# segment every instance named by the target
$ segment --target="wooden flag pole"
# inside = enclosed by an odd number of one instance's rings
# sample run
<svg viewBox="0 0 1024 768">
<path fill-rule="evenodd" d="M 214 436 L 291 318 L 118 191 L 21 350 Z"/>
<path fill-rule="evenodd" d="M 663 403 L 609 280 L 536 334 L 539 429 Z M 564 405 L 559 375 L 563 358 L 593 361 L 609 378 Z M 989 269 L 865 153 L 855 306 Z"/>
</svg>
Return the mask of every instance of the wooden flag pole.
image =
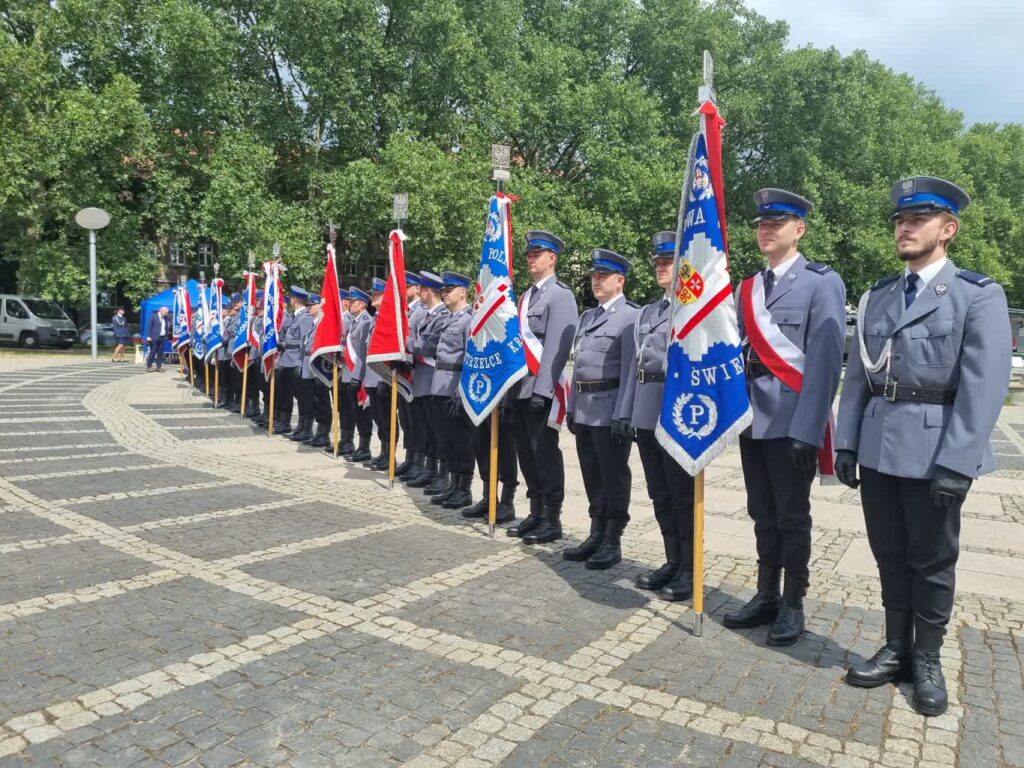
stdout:
<svg viewBox="0 0 1024 768">
<path fill-rule="evenodd" d="M 332 369 L 332 389 L 333 401 L 332 406 L 334 411 L 332 422 L 332 434 L 334 458 L 337 459 L 339 454 L 340 438 L 340 414 L 339 387 L 338 360 L 335 360 Z"/>
<path fill-rule="evenodd" d="M 215 361 L 214 368 L 214 407 L 219 408 L 219 364 Z"/>
<path fill-rule="evenodd" d="M 208 361 L 204 360 L 205 386 L 205 392 L 208 399 L 210 396 L 209 365 Z"/>
<path fill-rule="evenodd" d="M 244 420 L 247 400 L 246 401 L 247 389 L 247 379 L 249 367 L 248 350 L 246 350 L 245 363 L 246 363 L 243 368 L 243 378 L 241 390 L 241 396 L 240 419 Z"/>
<path fill-rule="evenodd" d="M 390 416 L 389 449 L 389 490 L 394 488 L 396 461 L 397 427 L 398 403 L 398 396 L 397 373 L 393 368 L 391 375 L 391 403 Z"/>
<path fill-rule="evenodd" d="M 186 351 L 186 354 L 188 367 L 190 384 L 194 388 L 195 384 L 194 377 L 194 372 L 192 360 L 192 350 L 190 346 Z M 194 393 L 190 393 L 190 395 Z"/>
<path fill-rule="evenodd" d="M 704 511 L 705 505 L 704 484 L 705 474 L 703 470 L 694 477 L 694 509 L 693 560 L 694 564 L 693 579 L 693 609 L 694 615 L 693 632 L 696 637 L 702 636 L 704 612 Z"/>
<path fill-rule="evenodd" d="M 488 487 L 486 491 L 488 495 L 488 529 L 490 538 L 494 539 L 496 522 L 499 448 L 500 405 L 494 407 L 491 414 L 490 437 L 490 469 L 488 479 Z"/>
<path fill-rule="evenodd" d="M 269 417 L 268 424 L 268 437 L 273 436 L 274 426 L 274 412 L 275 394 L 276 372 L 276 367 L 272 369 L 270 382 L 268 410 Z"/>
</svg>

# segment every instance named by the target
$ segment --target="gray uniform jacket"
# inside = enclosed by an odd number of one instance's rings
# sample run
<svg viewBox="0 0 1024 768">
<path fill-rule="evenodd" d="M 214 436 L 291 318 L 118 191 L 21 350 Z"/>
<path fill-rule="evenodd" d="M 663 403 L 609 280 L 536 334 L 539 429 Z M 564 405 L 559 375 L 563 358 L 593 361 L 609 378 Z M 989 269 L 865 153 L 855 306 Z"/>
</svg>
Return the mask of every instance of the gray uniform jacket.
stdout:
<svg viewBox="0 0 1024 768">
<path fill-rule="evenodd" d="M 302 362 L 301 367 L 301 378 L 307 380 L 314 378 L 311 370 L 310 357 L 316 329 L 323 315 L 322 313 L 314 317 L 310 316 L 310 321 L 306 332 L 301 343 Z"/>
<path fill-rule="evenodd" d="M 257 362 L 261 360 L 262 352 L 262 347 L 264 336 L 263 330 L 264 326 L 264 321 L 261 313 L 257 313 L 253 318 L 253 335 L 257 342 L 256 348 L 249 347 L 249 362 Z"/>
<path fill-rule="evenodd" d="M 302 346 L 303 340 L 312 323 L 312 318 L 306 309 L 302 308 L 288 318 L 285 319 L 280 337 L 283 342 L 283 351 L 280 357 L 280 368 L 301 368 L 303 352 Z"/>
<path fill-rule="evenodd" d="M 365 311 L 354 317 L 345 330 L 346 344 L 351 337 L 352 346 L 357 357 L 355 368 L 349 375 L 348 382 L 360 381 L 365 386 L 366 365 L 365 361 L 366 351 L 374 317 Z M 348 371 L 347 365 L 343 365 L 343 370 Z"/>
<path fill-rule="evenodd" d="M 423 359 L 436 357 L 438 345 L 445 320 L 450 313 L 443 303 L 439 303 L 433 310 L 425 310 L 422 318 L 418 324 L 415 336 L 411 332 L 408 344 L 409 350 L 415 360 L 412 389 L 413 397 L 430 396 L 432 391 L 432 382 L 435 371 L 434 367 Z"/>
<path fill-rule="evenodd" d="M 861 465 L 887 474 L 910 478 L 931 478 L 937 464 L 972 478 L 993 470 L 995 463 L 989 440 L 1009 388 L 1011 340 L 1006 297 L 1002 287 L 989 278 L 958 269 L 950 260 L 905 309 L 904 277 L 882 279 L 869 291 L 861 329 L 870 361 L 878 361 L 887 340 L 891 339 L 890 379 L 902 387 L 916 387 L 957 392 L 952 405 L 890 400 L 872 393 L 871 385 L 885 385 L 886 367 L 869 374 L 856 347 L 851 347 L 838 416 L 836 448 L 855 451 Z"/>
<path fill-rule="evenodd" d="M 615 419 L 626 419 L 634 429 L 655 430 L 660 417 L 664 387 L 663 376 L 666 370 L 667 349 L 671 316 L 671 300 L 663 298 L 643 307 L 634 323 L 634 332 L 623 339 L 623 359 L 629 363 L 629 370 L 616 408 Z M 637 381 L 641 370 L 644 375 L 661 374 L 662 381 Z"/>
<path fill-rule="evenodd" d="M 566 414 L 572 416 L 577 424 L 593 427 L 605 427 L 610 425 L 625 389 L 630 366 L 625 341 L 626 337 L 632 338 L 635 323 L 640 311 L 639 307 L 622 296 L 614 301 L 608 309 L 592 308 L 585 311 L 578 321 L 572 344 L 574 367 Z M 580 382 L 615 381 L 616 387 L 593 392 L 576 391 Z"/>
<path fill-rule="evenodd" d="M 344 363 L 347 340 L 349 332 L 353 329 L 356 319 L 354 315 L 350 312 L 343 312 L 343 325 L 341 343 L 342 351 L 341 360 L 342 358 L 340 381 L 342 384 L 349 383 L 352 379 L 352 374 L 349 370 L 347 364 Z"/>
<path fill-rule="evenodd" d="M 808 262 L 801 254 L 778 281 L 765 305 L 783 334 L 806 354 L 802 390 L 798 393 L 770 374 L 747 378 L 754 422 L 745 434 L 756 439 L 792 438 L 819 447 L 823 446 L 826 427 L 841 376 L 845 338 L 845 287 L 839 275 L 827 266 Z M 736 298 L 740 335 L 746 340 L 741 294 L 737 288 Z M 747 348 L 752 360 L 757 358 L 751 346 Z"/>
<path fill-rule="evenodd" d="M 457 394 L 461 375 L 461 369 L 465 356 L 473 313 L 470 304 L 455 313 L 448 312 L 443 322 L 437 349 L 436 359 L 438 366 L 434 372 L 431 385 L 431 395 L 449 398 Z M 447 366 L 457 366 L 459 370 L 441 370 Z"/>
<path fill-rule="evenodd" d="M 375 387 L 380 382 L 380 378 L 366 362 L 366 356 L 368 352 L 369 343 L 376 325 L 376 315 L 370 316 L 366 313 L 369 319 L 358 326 L 355 332 L 354 345 L 359 358 L 354 376 L 363 382 L 363 386 L 368 390 Z"/>
<path fill-rule="evenodd" d="M 231 350 L 238 326 L 239 320 L 237 315 L 229 315 L 224 317 L 224 321 L 222 327 L 222 337 L 223 343 L 216 355 L 218 361 L 225 361 L 231 359 Z"/>
<path fill-rule="evenodd" d="M 548 398 L 553 397 L 555 387 L 563 371 L 571 350 L 574 332 L 579 316 L 576 300 L 572 292 L 566 285 L 552 277 L 537 291 L 530 301 L 527 316 L 528 327 L 543 344 L 543 353 L 537 375 L 529 374 L 520 381 L 517 399 L 528 399 L 534 394 Z"/>
</svg>

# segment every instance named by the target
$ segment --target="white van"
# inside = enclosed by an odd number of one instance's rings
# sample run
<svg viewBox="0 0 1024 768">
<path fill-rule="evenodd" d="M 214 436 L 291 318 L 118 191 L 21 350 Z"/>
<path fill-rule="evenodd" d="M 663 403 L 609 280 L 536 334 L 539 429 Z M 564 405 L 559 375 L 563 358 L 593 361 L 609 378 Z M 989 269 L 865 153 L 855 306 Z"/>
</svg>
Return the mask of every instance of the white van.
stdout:
<svg viewBox="0 0 1024 768">
<path fill-rule="evenodd" d="M 0 294 L 0 343 L 14 343 L 28 349 L 38 348 L 45 345 L 69 348 L 77 341 L 77 331 L 75 325 L 57 304 L 49 300 L 36 297 L 7 294 Z"/>
</svg>

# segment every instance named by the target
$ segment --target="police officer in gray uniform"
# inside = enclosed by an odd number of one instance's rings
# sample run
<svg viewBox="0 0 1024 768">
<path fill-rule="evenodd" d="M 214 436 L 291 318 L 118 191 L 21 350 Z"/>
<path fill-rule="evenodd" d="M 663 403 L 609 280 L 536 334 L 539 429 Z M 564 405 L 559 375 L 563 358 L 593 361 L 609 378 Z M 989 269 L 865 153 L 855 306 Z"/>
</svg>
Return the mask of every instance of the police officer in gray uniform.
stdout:
<svg viewBox="0 0 1024 768">
<path fill-rule="evenodd" d="M 764 306 L 777 330 L 804 354 L 802 387 L 799 392 L 782 382 L 759 354 L 751 340 L 746 356 L 747 382 L 753 413 L 753 424 L 739 438 L 749 514 L 753 520 L 758 554 L 758 588 L 754 598 L 739 610 L 725 615 L 724 626 L 735 628 L 772 624 L 767 641 L 772 646 L 790 646 L 798 641 L 804 630 L 803 598 L 808 583 L 811 540 L 810 489 L 816 473 L 818 449 L 822 447 L 842 369 L 845 333 L 845 287 L 839 275 L 826 265 L 808 262 L 799 251 L 799 242 L 806 229 L 806 217 L 813 205 L 801 196 L 780 189 L 764 189 L 756 192 L 758 246 L 769 262 L 763 272 L 747 278 L 763 284 Z M 738 290 L 737 307 L 741 337 L 749 337 L 741 294 Z M 779 581 L 784 569 L 785 581 L 780 604 Z"/>
<path fill-rule="evenodd" d="M 436 418 L 434 411 L 435 406 L 431 395 L 437 349 L 442 329 L 449 311 L 441 300 L 442 279 L 435 274 L 423 270 L 420 274 L 421 282 L 421 299 L 424 303 L 424 313 L 417 326 L 415 333 L 411 332 L 407 347 L 415 361 L 412 390 L 415 419 L 413 428 L 420 441 L 422 457 L 418 459 L 418 469 L 406 475 L 403 480 L 410 488 L 431 488 L 431 492 L 436 492 L 437 488 L 430 486 L 438 476 L 440 451 L 435 430 Z"/>
<path fill-rule="evenodd" d="M 307 305 L 304 311 L 295 317 L 295 323 L 301 326 L 302 334 L 298 350 L 301 359 L 295 394 L 298 405 L 299 421 L 297 428 L 289 437 L 292 441 L 308 443 L 314 435 L 314 380 L 310 364 L 311 344 L 316 325 L 316 318 L 319 314 L 321 297 L 317 294 L 309 293 L 307 299 Z"/>
<path fill-rule="evenodd" d="M 520 300 L 528 303 L 526 315 L 527 328 L 544 347 L 536 373 L 531 372 L 520 381 L 513 409 L 517 451 L 530 502 L 530 514 L 521 522 L 506 529 L 507 535 L 521 538 L 528 544 L 551 542 L 561 538 L 560 514 L 564 496 L 564 462 L 558 443 L 559 431 L 547 425 L 553 397 L 569 355 L 579 314 L 573 291 L 555 277 L 557 262 L 565 243 L 551 232 L 531 231 L 527 233 L 527 266 L 534 283 Z"/>
<path fill-rule="evenodd" d="M 856 488 L 858 463 L 867 535 L 879 571 L 885 616 L 886 643 L 870 660 L 847 671 L 847 683 L 866 688 L 912 677 L 914 707 L 923 714 L 936 715 L 946 711 L 948 700 L 939 654 L 953 606 L 961 507 L 974 478 L 995 469 L 989 440 L 1008 390 L 1012 348 L 1004 289 L 990 278 L 957 267 L 946 254 L 960 227 L 959 214 L 969 203 L 969 196 L 957 186 L 939 178 L 917 176 L 897 182 L 892 189 L 897 255 L 907 264 L 902 273 L 879 280 L 861 299 L 858 314 L 858 345 L 851 350 L 839 409 L 836 470 L 841 481 Z"/>
<path fill-rule="evenodd" d="M 390 379 L 383 379 L 374 368 L 365 362 L 369 347 L 376 325 L 377 315 L 386 287 L 385 281 L 379 278 L 374 278 L 371 287 L 371 304 L 375 311 L 369 322 L 363 325 L 357 344 L 361 361 L 360 366 L 363 373 L 363 383 L 369 398 L 371 416 L 376 427 L 381 449 L 379 454 L 364 461 L 367 468 L 376 471 L 387 470 L 389 463 L 390 433 Z"/>
<path fill-rule="evenodd" d="M 231 362 L 231 350 L 238 325 L 238 307 L 242 297 L 238 294 L 223 298 L 226 310 L 224 314 L 221 333 L 223 342 L 221 347 L 217 352 L 217 363 L 220 373 L 221 391 L 216 399 L 218 407 L 233 410 L 232 406 L 233 402 L 232 371 L 235 370 Z"/>
<path fill-rule="evenodd" d="M 453 272 L 443 272 L 442 277 L 442 298 L 448 311 L 443 323 L 437 349 L 436 364 L 431 386 L 435 422 L 434 429 L 439 439 L 440 453 L 448 474 L 447 483 L 431 495 L 431 503 L 439 505 L 446 509 L 460 509 L 471 505 L 474 462 L 474 430 L 458 393 L 472 317 L 472 308 L 467 302 L 468 290 L 473 281 L 467 276 Z"/>
<path fill-rule="evenodd" d="M 281 352 L 277 360 L 276 387 L 278 398 L 275 404 L 275 433 L 284 436 L 292 432 L 291 420 L 295 399 L 299 389 L 302 358 L 302 340 L 311 322 L 306 309 L 308 294 L 303 288 L 293 285 L 290 290 L 290 305 L 293 313 L 286 316 L 282 324 L 280 335 Z"/>
<path fill-rule="evenodd" d="M 372 318 L 368 311 L 371 301 L 371 296 L 361 289 L 351 288 L 349 292 L 352 305 L 353 319 L 349 327 L 345 328 L 346 344 L 350 343 L 357 357 L 355 370 L 351 371 L 350 377 L 345 387 L 355 430 L 350 429 L 350 441 L 354 431 L 358 433 L 358 445 L 343 455 L 347 462 L 363 462 L 372 458 L 369 448 L 372 435 L 372 416 L 369 407 L 364 407 L 359 401 L 360 390 L 364 388 L 364 378 L 366 374 L 365 351 Z"/>
<path fill-rule="evenodd" d="M 652 239 L 657 284 L 666 292 L 663 297 L 643 307 L 634 325 L 635 332 L 627 340 L 623 355 L 629 359 L 630 367 L 612 426 L 613 434 L 626 434 L 631 430 L 636 439 L 649 495 L 662 536 L 666 555 L 666 564 L 655 570 L 638 576 L 635 582 L 640 589 L 659 591 L 662 597 L 672 601 L 686 600 L 692 596 L 693 574 L 693 518 L 694 480 L 664 449 L 654 436 L 661 412 L 666 369 L 667 349 L 672 310 L 672 283 L 676 239 L 674 231 L 660 231 Z"/>
<path fill-rule="evenodd" d="M 611 430 L 614 416 L 626 387 L 630 364 L 626 338 L 632 338 L 639 307 L 624 296 L 623 288 L 632 263 L 612 250 L 598 248 L 592 251 L 591 289 L 599 305 L 584 312 L 577 321 L 571 352 L 575 362 L 567 407 L 566 423 L 573 434 L 589 504 L 590 534 L 579 546 L 564 549 L 563 556 L 566 560 L 585 561 L 589 570 L 605 570 L 621 561 L 621 535 L 629 520 L 628 510 L 632 480 L 628 462 L 633 442 L 627 432 Z"/>
</svg>

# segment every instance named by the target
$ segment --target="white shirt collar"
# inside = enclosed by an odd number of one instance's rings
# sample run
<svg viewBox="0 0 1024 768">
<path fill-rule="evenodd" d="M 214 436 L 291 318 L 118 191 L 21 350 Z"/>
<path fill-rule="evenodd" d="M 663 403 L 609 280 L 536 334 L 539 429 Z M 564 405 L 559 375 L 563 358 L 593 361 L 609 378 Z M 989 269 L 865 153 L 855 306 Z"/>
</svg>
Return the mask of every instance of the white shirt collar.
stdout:
<svg viewBox="0 0 1024 768">
<path fill-rule="evenodd" d="M 613 304 L 614 304 L 620 299 L 624 299 L 624 294 L 618 294 L 618 295 L 604 303 L 601 304 L 600 307 L 607 312 Z"/>
<path fill-rule="evenodd" d="M 553 272 L 552 274 L 535 283 L 535 287 L 539 290 L 548 282 L 555 278 L 555 274 Z"/>
<path fill-rule="evenodd" d="M 783 262 L 776 267 L 768 267 L 774 273 L 776 285 L 780 280 L 792 266 L 801 254 L 798 252 L 797 254 Z"/>
<path fill-rule="evenodd" d="M 918 296 L 922 292 L 927 285 L 936 277 L 948 261 L 948 257 L 944 256 L 942 258 L 923 268 L 916 273 L 919 279 L 916 289 Z M 904 276 L 909 275 L 912 271 L 906 266 Z"/>
<path fill-rule="evenodd" d="M 302 314 L 303 313 L 308 312 L 308 308 L 303 306 L 296 309 L 294 313 L 294 316 L 298 316 Z"/>
</svg>

